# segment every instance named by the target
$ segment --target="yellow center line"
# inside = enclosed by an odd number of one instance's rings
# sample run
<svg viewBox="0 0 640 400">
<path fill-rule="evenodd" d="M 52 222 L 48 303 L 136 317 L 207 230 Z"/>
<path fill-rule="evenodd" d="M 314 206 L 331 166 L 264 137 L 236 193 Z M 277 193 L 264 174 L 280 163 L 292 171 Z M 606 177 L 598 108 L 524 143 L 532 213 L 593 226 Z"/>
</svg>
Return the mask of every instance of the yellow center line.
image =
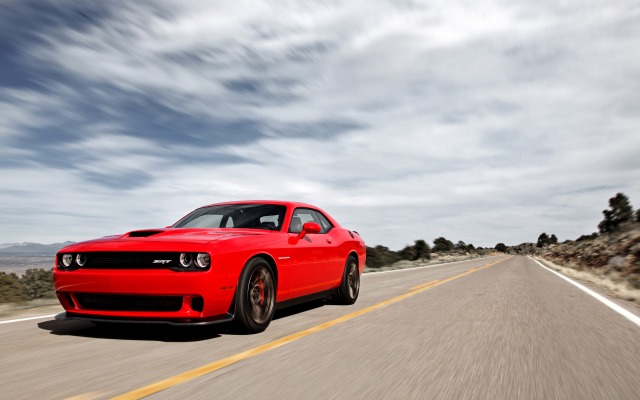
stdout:
<svg viewBox="0 0 640 400">
<path fill-rule="evenodd" d="M 432 280 L 434 281 L 429 281 L 425 283 L 413 287 L 409 290 L 414 290 L 424 288 L 428 286 L 429 286 L 433 285 L 439 281 L 436 280 Z"/>
<path fill-rule="evenodd" d="M 498 261 L 490 263 L 440 281 L 430 281 L 413 288 L 408 292 L 376 304 L 298 332 L 289 335 L 257 347 L 232 355 L 211 363 L 148 385 L 113 398 L 113 400 L 127 400 L 140 399 L 182 383 L 213 372 L 230 365 L 266 352 L 320 331 L 352 319 L 356 317 L 382 307 L 402 300 L 429 289 L 507 260 L 512 257 L 508 257 Z"/>
</svg>

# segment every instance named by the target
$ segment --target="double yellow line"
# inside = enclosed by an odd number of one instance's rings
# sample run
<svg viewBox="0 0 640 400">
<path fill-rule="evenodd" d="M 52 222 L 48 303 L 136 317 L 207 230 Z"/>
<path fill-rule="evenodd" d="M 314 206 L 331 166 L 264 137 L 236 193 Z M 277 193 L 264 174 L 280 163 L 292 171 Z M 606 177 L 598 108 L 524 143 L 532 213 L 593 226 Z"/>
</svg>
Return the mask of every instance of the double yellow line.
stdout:
<svg viewBox="0 0 640 400">
<path fill-rule="evenodd" d="M 430 281 L 414 287 L 408 292 L 376 304 L 315 326 L 289 335 L 265 344 L 230 356 L 211 363 L 168 378 L 113 398 L 117 400 L 127 400 L 140 399 L 179 384 L 213 372 L 230 365 L 287 344 L 320 331 L 342 323 L 382 307 L 402 300 L 429 289 L 481 270 L 509 259 L 509 257 L 479 267 L 470 269 L 463 273 L 438 281 Z"/>
</svg>

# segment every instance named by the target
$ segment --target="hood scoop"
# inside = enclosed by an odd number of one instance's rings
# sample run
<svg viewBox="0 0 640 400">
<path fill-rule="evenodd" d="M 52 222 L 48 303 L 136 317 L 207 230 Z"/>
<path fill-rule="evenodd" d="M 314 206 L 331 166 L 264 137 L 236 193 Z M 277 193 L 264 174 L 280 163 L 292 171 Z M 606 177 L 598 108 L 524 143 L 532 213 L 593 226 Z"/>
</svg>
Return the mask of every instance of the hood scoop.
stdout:
<svg viewBox="0 0 640 400">
<path fill-rule="evenodd" d="M 162 233 L 165 231 L 159 230 L 142 230 L 140 231 L 133 231 L 128 233 L 128 237 L 147 237 Z"/>
</svg>

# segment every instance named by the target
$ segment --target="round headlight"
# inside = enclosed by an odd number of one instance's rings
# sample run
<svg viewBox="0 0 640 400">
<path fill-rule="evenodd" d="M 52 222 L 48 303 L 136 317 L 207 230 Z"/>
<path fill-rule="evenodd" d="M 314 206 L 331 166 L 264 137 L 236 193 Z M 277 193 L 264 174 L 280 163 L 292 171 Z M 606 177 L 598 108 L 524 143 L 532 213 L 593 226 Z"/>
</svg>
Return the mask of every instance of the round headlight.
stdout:
<svg viewBox="0 0 640 400">
<path fill-rule="evenodd" d="M 193 258 L 191 254 L 189 253 L 181 253 L 180 255 L 179 262 L 180 260 L 180 265 L 185 268 L 191 267 L 193 263 Z"/>
<path fill-rule="evenodd" d="M 87 258 L 86 254 L 77 254 L 75 259 L 78 266 L 82 267 L 86 264 Z"/>
<path fill-rule="evenodd" d="M 197 267 L 202 268 L 208 268 L 210 264 L 210 258 L 209 254 L 205 253 L 198 253 L 198 254 L 196 258 L 196 263 Z"/>
<path fill-rule="evenodd" d="M 73 255 L 71 254 L 63 254 L 62 257 L 61 262 L 62 260 L 62 265 L 65 267 L 70 267 L 73 261 Z"/>
</svg>

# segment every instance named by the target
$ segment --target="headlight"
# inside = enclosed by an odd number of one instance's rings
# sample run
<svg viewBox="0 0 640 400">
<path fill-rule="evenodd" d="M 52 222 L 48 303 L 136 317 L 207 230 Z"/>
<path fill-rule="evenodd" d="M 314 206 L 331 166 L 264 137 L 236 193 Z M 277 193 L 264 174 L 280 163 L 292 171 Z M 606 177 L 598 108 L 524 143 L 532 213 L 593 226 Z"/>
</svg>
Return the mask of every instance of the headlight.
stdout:
<svg viewBox="0 0 640 400">
<path fill-rule="evenodd" d="M 208 268 L 210 265 L 210 258 L 209 254 L 205 253 L 198 253 L 196 259 L 196 266 L 200 268 Z"/>
<path fill-rule="evenodd" d="M 65 267 L 70 267 L 73 261 L 73 255 L 71 254 L 63 254 L 62 257 L 62 265 Z"/>
<path fill-rule="evenodd" d="M 179 260 L 181 267 L 186 268 L 188 268 L 192 266 L 193 262 L 193 258 L 191 254 L 192 253 L 181 253 L 180 256 Z"/>
<path fill-rule="evenodd" d="M 77 254 L 75 259 L 78 266 L 82 267 L 86 264 L 87 258 L 86 254 Z"/>
</svg>

